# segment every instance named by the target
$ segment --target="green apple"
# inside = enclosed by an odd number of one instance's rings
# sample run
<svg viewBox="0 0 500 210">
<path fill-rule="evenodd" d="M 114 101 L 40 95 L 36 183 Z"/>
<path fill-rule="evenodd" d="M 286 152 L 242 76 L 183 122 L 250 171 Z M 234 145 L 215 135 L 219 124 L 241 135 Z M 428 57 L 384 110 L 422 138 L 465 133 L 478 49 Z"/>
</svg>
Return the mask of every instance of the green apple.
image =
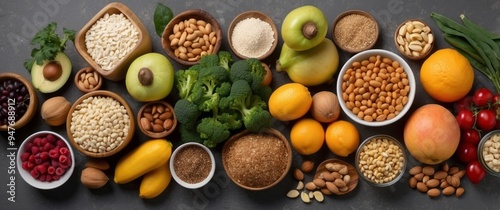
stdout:
<svg viewBox="0 0 500 210">
<path fill-rule="evenodd" d="M 127 91 L 135 100 L 144 102 L 160 100 L 168 96 L 173 88 L 174 78 L 174 70 L 172 65 L 168 59 L 164 55 L 157 53 L 147 53 L 135 59 L 131 64 L 128 69 L 125 80 Z"/>
</svg>

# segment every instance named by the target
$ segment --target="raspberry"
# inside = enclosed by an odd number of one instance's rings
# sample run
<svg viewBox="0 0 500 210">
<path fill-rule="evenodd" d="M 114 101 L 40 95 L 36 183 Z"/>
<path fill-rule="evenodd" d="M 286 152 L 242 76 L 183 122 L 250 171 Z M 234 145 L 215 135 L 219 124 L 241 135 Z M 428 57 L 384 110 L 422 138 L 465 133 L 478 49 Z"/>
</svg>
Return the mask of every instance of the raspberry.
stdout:
<svg viewBox="0 0 500 210">
<path fill-rule="evenodd" d="M 55 167 L 59 167 L 59 162 L 56 160 L 51 160 L 51 166 Z"/>
<path fill-rule="evenodd" d="M 47 169 L 44 165 L 40 165 L 36 166 L 36 170 L 40 173 L 38 174 L 45 174 Z"/>
<path fill-rule="evenodd" d="M 25 148 L 25 150 L 31 151 L 31 148 L 35 145 L 31 142 L 27 142 L 29 143 L 26 143 Z"/>
<path fill-rule="evenodd" d="M 42 159 L 38 157 L 38 158 L 35 159 L 35 163 L 36 165 L 40 165 L 44 162 L 43 161 Z"/>
<path fill-rule="evenodd" d="M 31 154 L 29 152 L 25 152 L 21 154 L 21 159 L 24 163 L 24 161 L 28 161 Z"/>
<path fill-rule="evenodd" d="M 51 175 L 55 174 L 55 170 L 56 170 L 54 166 L 49 166 L 47 169 L 47 174 Z"/>
<path fill-rule="evenodd" d="M 28 160 L 29 162 L 34 163 L 35 163 L 35 155 L 31 154 Z"/>
<path fill-rule="evenodd" d="M 55 181 L 59 180 L 60 178 L 60 176 L 58 175 L 52 175 L 52 179 Z"/>
<path fill-rule="evenodd" d="M 52 180 L 52 175 L 47 174 L 46 176 L 45 174 L 45 181 L 47 182 L 51 182 Z"/>
<path fill-rule="evenodd" d="M 46 159 L 46 161 L 41 164 L 46 167 L 46 168 L 52 165 L 51 164 L 48 159 L 47 161 Z"/>
<path fill-rule="evenodd" d="M 36 169 L 32 169 L 30 172 L 31 176 L 36 179 L 38 178 L 40 174 L 38 172 Z"/>
<path fill-rule="evenodd" d="M 48 141 L 46 137 L 43 137 L 40 141 L 41 146 L 45 145 Z"/>
<path fill-rule="evenodd" d="M 69 151 L 69 150 L 65 145 L 63 148 L 62 146 L 59 150 L 60 154 L 63 155 L 68 155 Z"/>
<path fill-rule="evenodd" d="M 33 145 L 36 146 L 40 146 L 41 137 L 40 139 L 40 137 L 36 137 L 33 141 Z"/>
<path fill-rule="evenodd" d="M 46 142 L 48 143 L 44 144 L 42 152 L 43 151 L 49 152 L 53 147 L 53 146 L 50 142 Z"/>
<path fill-rule="evenodd" d="M 49 156 L 50 158 L 56 160 L 54 159 L 58 159 L 60 154 L 58 149 L 54 148 L 55 149 L 51 149 L 48 154 L 49 154 Z"/>
<path fill-rule="evenodd" d="M 57 139 L 56 145 L 60 147 L 65 147 L 66 145 L 64 141 L 60 139 L 58 141 Z"/>
<path fill-rule="evenodd" d="M 23 169 L 28 171 L 29 169 L 29 165 L 28 167 L 29 162 L 25 161 L 22 162 L 22 167 Z"/>
<path fill-rule="evenodd" d="M 49 141 L 48 142 L 54 143 L 56 141 L 56 137 L 55 136 L 51 134 L 47 134 L 45 138 Z"/>
<path fill-rule="evenodd" d="M 45 151 L 44 151 L 40 153 L 40 158 L 44 161 L 48 160 L 49 158 L 49 153 Z"/>
<path fill-rule="evenodd" d="M 28 169 L 28 170 L 32 170 L 36 165 L 34 163 L 30 162 L 29 161 L 27 165 Z"/>
<path fill-rule="evenodd" d="M 66 155 L 62 155 L 62 153 L 59 157 L 59 163 L 62 164 L 69 162 L 68 161 L 68 157 Z"/>
<path fill-rule="evenodd" d="M 38 154 L 39 152 L 39 148 L 35 146 L 31 147 L 31 153 L 34 154 Z"/>
<path fill-rule="evenodd" d="M 56 175 L 61 176 L 65 173 L 66 170 L 60 167 L 57 167 L 55 171 Z"/>
<path fill-rule="evenodd" d="M 38 179 L 43 182 L 47 181 L 46 180 L 46 176 L 44 175 L 40 175 Z"/>
</svg>

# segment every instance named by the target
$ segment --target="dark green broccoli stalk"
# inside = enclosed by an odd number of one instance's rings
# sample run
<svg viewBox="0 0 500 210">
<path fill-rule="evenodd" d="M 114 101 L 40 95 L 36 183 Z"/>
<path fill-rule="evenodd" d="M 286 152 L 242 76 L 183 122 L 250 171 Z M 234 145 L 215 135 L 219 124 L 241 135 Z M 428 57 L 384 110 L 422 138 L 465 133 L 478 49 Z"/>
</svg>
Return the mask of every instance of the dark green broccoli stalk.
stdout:
<svg viewBox="0 0 500 210">
<path fill-rule="evenodd" d="M 202 139 L 203 139 L 203 144 L 208 147 L 212 148 L 216 146 L 217 144 L 222 142 L 226 140 L 230 137 L 230 133 L 228 125 L 224 124 L 213 117 L 206 117 L 201 120 L 197 127 L 197 131 Z"/>
<path fill-rule="evenodd" d="M 201 112 L 199 110 L 197 105 L 186 99 L 180 99 L 175 103 L 174 108 L 174 112 L 179 123 L 189 127 L 195 127 L 199 116 L 200 116 Z"/>
<path fill-rule="evenodd" d="M 227 51 L 219 51 L 218 55 L 219 59 L 219 66 L 221 66 L 225 68 L 228 72 L 230 69 L 231 64 L 232 66 L 233 59 L 232 55 Z"/>
<path fill-rule="evenodd" d="M 198 70 L 190 69 L 186 70 L 177 70 L 174 75 L 175 81 L 175 85 L 179 92 L 179 97 L 183 99 L 188 98 L 189 94 L 190 95 L 194 85 L 198 78 L 199 73 Z"/>
</svg>

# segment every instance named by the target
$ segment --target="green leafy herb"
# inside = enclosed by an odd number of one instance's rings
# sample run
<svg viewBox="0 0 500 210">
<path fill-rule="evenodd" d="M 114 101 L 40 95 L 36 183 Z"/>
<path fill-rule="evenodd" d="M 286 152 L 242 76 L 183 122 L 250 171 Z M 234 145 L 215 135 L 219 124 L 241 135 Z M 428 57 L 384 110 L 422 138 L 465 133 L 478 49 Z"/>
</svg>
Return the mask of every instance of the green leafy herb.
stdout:
<svg viewBox="0 0 500 210">
<path fill-rule="evenodd" d="M 172 10 L 168 7 L 162 4 L 163 3 L 158 3 L 154 13 L 154 22 L 156 33 L 161 37 L 164 30 L 166 26 L 171 20 L 173 18 L 173 14 Z"/>
<path fill-rule="evenodd" d="M 34 48 L 31 52 L 31 58 L 25 60 L 24 67 L 30 71 L 34 63 L 41 65 L 44 61 L 49 60 L 53 60 L 56 56 L 58 52 L 63 52 L 65 49 L 67 40 L 74 42 L 76 31 L 64 28 L 63 29 L 64 36 L 61 40 L 56 32 L 57 24 L 58 23 L 52 22 L 45 27 L 36 34 L 35 35 L 31 42 L 32 45 L 39 45 L 39 48 Z"/>
</svg>

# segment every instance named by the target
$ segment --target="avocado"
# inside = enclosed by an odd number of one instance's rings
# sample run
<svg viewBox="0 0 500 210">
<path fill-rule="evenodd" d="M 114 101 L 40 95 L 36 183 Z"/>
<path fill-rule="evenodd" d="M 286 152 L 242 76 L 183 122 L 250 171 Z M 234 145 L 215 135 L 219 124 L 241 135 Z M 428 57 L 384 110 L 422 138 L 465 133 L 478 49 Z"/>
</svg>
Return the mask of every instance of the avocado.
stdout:
<svg viewBox="0 0 500 210">
<path fill-rule="evenodd" d="M 56 91 L 60 89 L 67 81 L 71 73 L 72 67 L 71 61 L 65 53 L 59 52 L 54 59 L 50 61 L 48 60 L 43 62 L 40 66 L 35 63 L 31 69 L 31 74 L 33 86 L 41 92 L 44 93 L 51 93 Z"/>
</svg>

